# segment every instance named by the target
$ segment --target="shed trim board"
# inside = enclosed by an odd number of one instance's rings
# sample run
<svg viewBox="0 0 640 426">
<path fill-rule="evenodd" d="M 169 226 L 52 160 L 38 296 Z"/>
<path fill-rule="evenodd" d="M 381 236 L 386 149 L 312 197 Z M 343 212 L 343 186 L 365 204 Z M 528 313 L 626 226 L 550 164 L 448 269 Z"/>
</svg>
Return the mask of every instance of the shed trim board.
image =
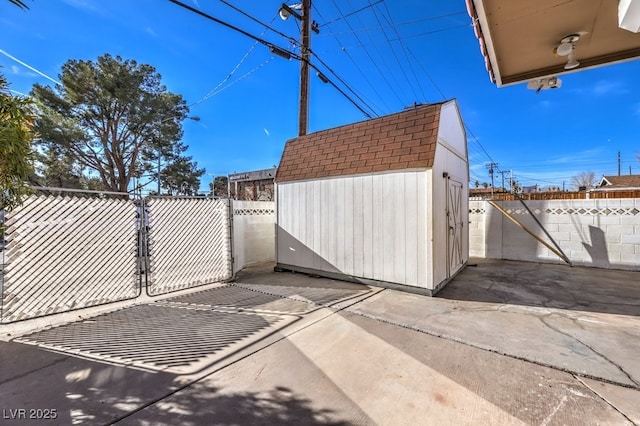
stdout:
<svg viewBox="0 0 640 426">
<path fill-rule="evenodd" d="M 419 107 L 387 116 L 307 135 L 287 141 L 276 177 L 276 259 L 278 268 L 314 274 L 433 295 L 463 268 L 468 260 L 468 171 L 466 135 L 455 101 Z"/>
</svg>

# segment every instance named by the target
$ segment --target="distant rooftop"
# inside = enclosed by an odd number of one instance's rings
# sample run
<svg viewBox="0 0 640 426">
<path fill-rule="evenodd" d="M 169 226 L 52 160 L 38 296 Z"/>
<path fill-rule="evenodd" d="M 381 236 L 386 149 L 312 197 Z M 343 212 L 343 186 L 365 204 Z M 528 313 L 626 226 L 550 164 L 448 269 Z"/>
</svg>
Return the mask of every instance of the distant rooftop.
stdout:
<svg viewBox="0 0 640 426">
<path fill-rule="evenodd" d="M 623 175 L 621 176 L 603 176 L 602 180 L 599 187 L 605 187 L 609 189 L 616 188 L 640 188 L 640 175 Z"/>
</svg>

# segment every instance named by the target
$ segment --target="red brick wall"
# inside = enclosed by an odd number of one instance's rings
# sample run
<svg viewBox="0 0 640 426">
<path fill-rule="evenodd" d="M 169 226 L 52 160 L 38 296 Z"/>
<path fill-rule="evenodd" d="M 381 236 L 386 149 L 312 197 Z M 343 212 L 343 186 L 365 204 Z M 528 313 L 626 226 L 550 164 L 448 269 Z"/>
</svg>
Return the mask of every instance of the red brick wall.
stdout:
<svg viewBox="0 0 640 426">
<path fill-rule="evenodd" d="M 438 132 L 441 104 L 433 104 L 382 117 L 306 135 L 287 141 L 276 176 L 276 182 L 282 182 L 327 177 L 416 168 L 432 168 Z"/>
</svg>

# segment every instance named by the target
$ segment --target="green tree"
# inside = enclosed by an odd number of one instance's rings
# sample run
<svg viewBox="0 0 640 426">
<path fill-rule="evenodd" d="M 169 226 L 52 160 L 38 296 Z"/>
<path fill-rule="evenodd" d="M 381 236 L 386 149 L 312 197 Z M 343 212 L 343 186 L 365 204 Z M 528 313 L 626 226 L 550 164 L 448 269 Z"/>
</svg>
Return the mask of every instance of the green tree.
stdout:
<svg viewBox="0 0 640 426">
<path fill-rule="evenodd" d="M 133 177 L 137 174 L 154 172 L 159 158 L 170 163 L 178 160 L 187 147 L 180 142 L 182 135 L 182 121 L 187 118 L 188 108 L 181 95 L 170 93 L 161 82 L 161 77 L 152 66 L 105 54 L 94 61 L 70 60 L 64 64 L 59 79 L 63 85 L 53 88 L 36 84 L 33 89 L 33 96 L 38 102 L 40 113 L 36 121 L 36 129 L 40 136 L 38 141 L 40 149 L 47 154 L 53 150 L 68 156 L 83 170 L 87 169 L 99 178 L 104 189 L 119 192 L 126 192 Z"/>
<path fill-rule="evenodd" d="M 14 97 L 10 94 L 6 78 L 0 74 L 0 210 L 10 210 L 21 204 L 22 201 L 31 191 L 28 181 L 33 172 L 33 153 L 31 144 L 34 136 L 32 125 L 34 118 L 32 111 L 33 105 L 31 99 Z"/>
<path fill-rule="evenodd" d="M 80 189 L 101 190 L 105 189 L 100 180 L 97 176 L 90 176 L 70 154 L 62 150 L 56 146 L 50 146 L 47 150 L 35 153 L 36 172 L 31 181 L 41 186 Z"/>
<path fill-rule="evenodd" d="M 226 198 L 228 195 L 228 176 L 216 176 L 213 181 L 210 185 L 210 190 L 213 196 L 218 197 L 222 197 Z"/>
<path fill-rule="evenodd" d="M 198 169 L 196 162 L 192 161 L 192 157 L 180 157 L 165 167 L 161 172 L 161 186 L 171 195 L 196 195 L 199 189 L 201 176 L 205 173 L 205 169 Z"/>
</svg>

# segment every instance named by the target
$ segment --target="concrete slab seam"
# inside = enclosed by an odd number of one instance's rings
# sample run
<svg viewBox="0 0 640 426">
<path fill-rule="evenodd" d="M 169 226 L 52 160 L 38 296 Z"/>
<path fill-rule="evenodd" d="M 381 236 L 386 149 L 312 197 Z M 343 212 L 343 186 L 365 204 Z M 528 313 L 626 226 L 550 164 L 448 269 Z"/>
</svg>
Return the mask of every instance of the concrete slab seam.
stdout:
<svg viewBox="0 0 640 426">
<path fill-rule="evenodd" d="M 625 413 L 621 411 L 613 404 L 606 398 L 601 395 L 598 391 L 594 389 L 588 384 L 583 381 L 582 378 L 576 375 L 573 375 L 574 378 L 581 383 L 588 389 L 590 390 L 614 410 L 632 424 L 638 426 L 638 424 L 628 417 Z"/>
<path fill-rule="evenodd" d="M 450 335 L 432 332 L 413 326 L 382 318 L 360 312 L 349 310 L 348 312 L 362 317 L 378 321 L 436 337 L 451 341 L 504 356 L 514 359 L 564 372 L 574 376 L 578 376 L 630 389 L 636 390 L 640 390 L 640 385 L 632 385 L 602 378 L 586 374 L 580 374 L 570 370 L 553 365 L 538 361 L 531 360 L 511 354 L 505 353 L 489 347 L 472 343 L 463 339 L 460 339 Z"/>
<path fill-rule="evenodd" d="M 0 381 L 0 386 L 5 384 L 14 380 L 20 379 L 29 375 L 35 372 L 51 367 L 55 365 L 66 361 L 68 359 L 64 358 L 61 358 L 50 363 L 42 366 L 36 369 L 27 371 L 23 374 L 13 377 L 10 378 L 4 381 Z"/>
</svg>

